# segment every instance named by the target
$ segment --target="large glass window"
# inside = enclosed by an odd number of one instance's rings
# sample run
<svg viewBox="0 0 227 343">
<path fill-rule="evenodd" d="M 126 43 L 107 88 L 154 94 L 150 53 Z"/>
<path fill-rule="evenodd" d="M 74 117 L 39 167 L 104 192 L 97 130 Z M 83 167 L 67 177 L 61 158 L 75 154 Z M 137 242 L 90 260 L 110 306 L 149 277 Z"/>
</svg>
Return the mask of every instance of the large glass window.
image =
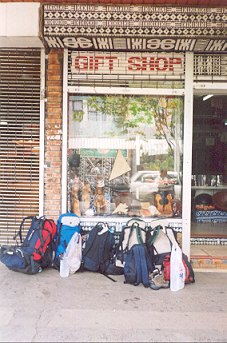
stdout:
<svg viewBox="0 0 227 343">
<path fill-rule="evenodd" d="M 82 216 L 106 215 L 151 216 L 181 217 L 182 151 L 183 103 L 183 97 L 131 96 L 113 95 L 99 96 L 69 95 L 69 120 L 68 165 L 69 169 L 68 178 L 68 210 Z"/>
</svg>

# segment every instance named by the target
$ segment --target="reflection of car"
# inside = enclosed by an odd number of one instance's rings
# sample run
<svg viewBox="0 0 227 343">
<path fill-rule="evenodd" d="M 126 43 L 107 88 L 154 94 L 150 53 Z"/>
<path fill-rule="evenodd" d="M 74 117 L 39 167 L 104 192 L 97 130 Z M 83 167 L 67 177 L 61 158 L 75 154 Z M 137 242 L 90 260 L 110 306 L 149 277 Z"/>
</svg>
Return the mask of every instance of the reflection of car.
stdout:
<svg viewBox="0 0 227 343">
<path fill-rule="evenodd" d="M 173 198 L 181 200 L 181 187 L 178 174 L 177 172 L 171 171 L 167 172 L 167 178 L 164 180 L 160 179 L 160 171 L 140 171 L 132 176 L 130 186 L 130 190 L 131 194 L 141 201 L 148 201 L 152 203 L 154 202 L 154 194 L 161 191 L 167 191 L 169 190 L 172 194 Z"/>
</svg>

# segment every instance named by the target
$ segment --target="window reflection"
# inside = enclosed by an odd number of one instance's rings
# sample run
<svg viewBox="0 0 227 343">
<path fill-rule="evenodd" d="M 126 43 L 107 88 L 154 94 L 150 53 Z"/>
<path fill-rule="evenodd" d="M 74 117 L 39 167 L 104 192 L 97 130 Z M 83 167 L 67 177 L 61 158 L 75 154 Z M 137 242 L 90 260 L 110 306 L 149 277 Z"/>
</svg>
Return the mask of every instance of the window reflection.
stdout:
<svg viewBox="0 0 227 343">
<path fill-rule="evenodd" d="M 69 95 L 69 149 L 68 153 L 69 179 L 69 210 L 81 216 L 106 215 L 149 216 L 164 216 L 168 217 L 181 215 L 182 147 L 183 99 L 179 97 L 131 96 L 87 96 Z"/>
</svg>

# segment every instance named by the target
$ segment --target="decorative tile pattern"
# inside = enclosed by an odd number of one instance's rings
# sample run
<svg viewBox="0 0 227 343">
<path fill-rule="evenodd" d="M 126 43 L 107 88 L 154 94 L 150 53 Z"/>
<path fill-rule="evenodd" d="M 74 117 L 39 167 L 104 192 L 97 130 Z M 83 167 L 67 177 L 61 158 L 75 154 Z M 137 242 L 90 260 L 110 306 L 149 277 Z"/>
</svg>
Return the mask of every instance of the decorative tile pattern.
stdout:
<svg viewBox="0 0 227 343">
<path fill-rule="evenodd" d="M 218 223 L 219 222 L 227 222 L 227 212 L 215 210 L 216 211 L 196 211 L 196 218 L 197 222 L 203 223 L 208 222 Z"/>
<path fill-rule="evenodd" d="M 227 238 L 217 238 L 204 237 L 200 238 L 191 238 L 190 240 L 191 244 L 196 245 L 227 245 Z"/>
<path fill-rule="evenodd" d="M 83 5 L 79 4 L 65 5 L 58 5 L 43 5 L 43 23 L 42 34 L 46 44 L 50 47 L 62 48 L 64 47 L 78 49 L 112 51 L 199 51 L 225 52 L 226 48 L 225 42 L 226 32 L 226 8 L 177 7 L 141 6 L 136 6 L 90 5 Z"/>
</svg>

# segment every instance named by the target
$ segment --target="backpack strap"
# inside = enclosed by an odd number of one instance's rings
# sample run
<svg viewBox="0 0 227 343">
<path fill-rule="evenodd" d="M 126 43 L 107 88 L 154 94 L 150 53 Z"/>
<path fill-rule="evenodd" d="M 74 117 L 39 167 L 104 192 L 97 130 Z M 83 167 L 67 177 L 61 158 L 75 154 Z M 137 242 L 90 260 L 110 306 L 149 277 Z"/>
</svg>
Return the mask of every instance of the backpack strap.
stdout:
<svg viewBox="0 0 227 343">
<path fill-rule="evenodd" d="M 141 231 L 142 230 L 139 225 L 139 223 L 136 227 L 137 237 L 139 244 L 143 245 L 146 243 L 144 243 L 142 238 Z"/>
<path fill-rule="evenodd" d="M 33 219 L 35 217 L 33 216 L 28 216 L 24 218 L 23 218 L 22 222 L 21 222 L 19 230 L 13 238 L 15 240 L 19 234 L 20 240 L 20 242 L 23 243 L 22 240 L 22 227 L 25 221 L 25 220 L 29 219 Z"/>
<path fill-rule="evenodd" d="M 162 228 L 163 227 L 159 225 L 157 226 L 153 229 L 150 227 L 148 233 L 149 231 L 149 237 L 147 238 L 147 242 L 148 246 L 151 246 L 154 242 L 158 236 L 159 233 Z"/>
<path fill-rule="evenodd" d="M 145 287 L 147 288 L 149 285 L 149 271 L 153 270 L 153 268 L 150 260 L 148 257 L 148 255 L 145 247 L 140 247 L 139 252 L 141 264 L 142 282 Z"/>
<path fill-rule="evenodd" d="M 153 272 L 153 271 L 155 268 L 155 266 L 152 260 L 150 255 L 148 253 L 146 248 L 146 252 L 145 256 L 146 254 L 146 259 L 148 268 L 148 272 Z"/>
<path fill-rule="evenodd" d="M 106 265 L 105 266 L 104 256 L 106 243 L 109 238 L 109 232 L 105 233 L 101 235 L 100 236 L 100 241 L 98 254 L 99 256 L 99 265 L 100 271 L 103 275 L 105 273 Z"/>
<path fill-rule="evenodd" d="M 54 238 L 53 246 L 53 250 L 54 250 L 56 256 L 56 251 L 57 251 L 59 244 L 60 246 L 60 241 L 61 233 L 62 223 L 60 223 L 59 226 L 59 230 L 56 230 L 59 232 L 56 232 L 56 234 Z"/>
<path fill-rule="evenodd" d="M 141 229 L 139 225 L 139 223 L 133 223 L 131 227 L 130 228 L 130 233 L 128 237 L 127 247 L 128 247 L 130 239 L 134 230 L 135 228 L 136 230 L 137 237 L 139 244 L 144 245 L 144 244 L 141 234 Z"/>
<path fill-rule="evenodd" d="M 138 250 L 140 247 L 140 245 L 136 245 L 135 247 L 137 248 L 133 249 L 133 253 L 134 255 L 136 268 L 137 276 L 136 284 L 134 285 L 139 285 L 142 281 L 143 275 L 142 264 L 142 260 L 139 258 L 141 258 L 140 254 L 140 250 Z"/>
<path fill-rule="evenodd" d="M 189 273 L 187 282 L 185 283 L 193 283 L 195 282 L 194 273 L 193 269 L 189 261 L 188 260 L 186 255 L 182 252 L 182 259 L 188 269 Z M 185 276 L 186 278 L 186 275 Z"/>
</svg>

